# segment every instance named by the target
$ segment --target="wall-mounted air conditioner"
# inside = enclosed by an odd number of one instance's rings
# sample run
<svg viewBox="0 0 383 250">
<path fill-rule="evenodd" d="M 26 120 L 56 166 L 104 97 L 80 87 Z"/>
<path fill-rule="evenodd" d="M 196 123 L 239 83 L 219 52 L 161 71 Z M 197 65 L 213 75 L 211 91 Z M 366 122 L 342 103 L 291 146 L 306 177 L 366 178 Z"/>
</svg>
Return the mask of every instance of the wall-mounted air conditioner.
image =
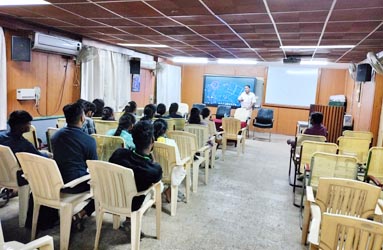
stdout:
<svg viewBox="0 0 383 250">
<path fill-rule="evenodd" d="M 35 34 L 33 47 L 32 49 L 44 51 L 50 53 L 69 55 L 77 56 L 79 53 L 81 49 L 82 45 L 80 41 L 78 41 L 62 37 L 54 36 L 36 32 Z"/>
</svg>

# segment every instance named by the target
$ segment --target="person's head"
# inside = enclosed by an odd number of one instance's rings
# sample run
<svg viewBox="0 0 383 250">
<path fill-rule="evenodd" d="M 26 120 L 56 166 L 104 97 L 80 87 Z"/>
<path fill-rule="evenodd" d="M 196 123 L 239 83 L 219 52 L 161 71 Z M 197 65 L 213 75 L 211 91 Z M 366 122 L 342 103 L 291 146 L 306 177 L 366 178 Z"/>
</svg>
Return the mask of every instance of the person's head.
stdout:
<svg viewBox="0 0 383 250">
<path fill-rule="evenodd" d="M 115 132 L 114 136 L 118 136 L 121 134 L 122 130 L 131 131 L 132 128 L 136 121 L 135 116 L 129 113 L 126 113 L 122 115 L 119 120 L 118 127 Z"/>
<path fill-rule="evenodd" d="M 149 121 L 140 121 L 136 124 L 135 124 L 131 132 L 132 134 L 133 141 L 135 145 L 136 149 L 137 152 L 142 154 L 146 151 L 150 151 L 154 143 L 154 131 L 152 123 Z"/>
<path fill-rule="evenodd" d="M 166 121 L 162 119 L 158 119 L 153 122 L 154 132 L 154 137 L 156 141 L 160 136 L 164 136 L 167 130 L 168 126 Z"/>
<path fill-rule="evenodd" d="M 248 94 L 250 91 L 250 85 L 245 85 L 245 92 Z"/>
<path fill-rule="evenodd" d="M 161 103 L 159 105 L 158 103 L 157 110 L 157 114 L 161 115 L 161 116 L 165 114 L 166 110 L 166 108 L 165 104 Z"/>
<path fill-rule="evenodd" d="M 83 107 L 80 103 L 76 102 L 77 103 L 68 104 L 64 106 L 63 111 L 66 119 L 66 123 L 69 125 L 74 126 L 81 127 L 85 120 L 85 116 L 84 112 Z"/>
<path fill-rule="evenodd" d="M 204 107 L 201 111 L 202 118 L 204 119 L 210 116 L 210 110 L 209 109 L 205 107 L 205 109 Z"/>
<path fill-rule="evenodd" d="M 173 114 L 177 113 L 178 109 L 178 104 L 176 103 L 172 103 L 169 108 L 169 114 Z"/>
<path fill-rule="evenodd" d="M 108 107 L 104 107 L 102 112 L 102 116 L 101 120 L 115 120 L 114 115 L 114 110 L 110 107 L 106 106 Z"/>
<path fill-rule="evenodd" d="M 311 118 L 310 120 L 311 124 L 320 125 L 323 121 L 323 114 L 320 112 L 314 112 L 311 114 Z"/>
<path fill-rule="evenodd" d="M 90 102 L 87 101 L 86 104 L 84 111 L 86 115 L 86 116 L 91 117 L 93 116 L 96 111 L 96 105 L 94 103 Z"/>
<path fill-rule="evenodd" d="M 33 118 L 27 111 L 21 110 L 17 110 L 15 111 L 14 111 L 9 115 L 8 124 L 10 127 L 12 133 L 15 133 L 22 134 L 30 131 L 31 122 Z"/>
<path fill-rule="evenodd" d="M 105 104 L 103 100 L 101 99 L 95 99 L 91 102 L 94 103 L 96 105 L 96 109 L 95 116 L 102 116 L 102 112 Z"/>
<path fill-rule="evenodd" d="M 152 120 L 154 116 L 155 110 L 156 110 L 154 105 L 153 104 L 149 104 L 144 107 L 144 112 L 143 110 L 144 117 L 140 119 L 143 120 Z"/>
<path fill-rule="evenodd" d="M 190 114 L 188 122 L 191 124 L 199 124 L 201 123 L 200 112 L 198 108 L 192 108 L 190 112 Z"/>
<path fill-rule="evenodd" d="M 126 113 L 135 113 L 137 108 L 137 105 L 135 101 L 130 101 L 125 107 L 123 111 Z"/>
</svg>

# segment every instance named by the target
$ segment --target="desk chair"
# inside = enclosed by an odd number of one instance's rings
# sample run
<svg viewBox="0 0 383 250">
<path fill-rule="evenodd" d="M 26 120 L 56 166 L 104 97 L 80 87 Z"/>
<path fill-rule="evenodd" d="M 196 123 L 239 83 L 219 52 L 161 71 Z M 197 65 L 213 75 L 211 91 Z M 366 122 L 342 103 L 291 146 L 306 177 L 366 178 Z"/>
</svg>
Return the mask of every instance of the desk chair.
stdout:
<svg viewBox="0 0 383 250">
<path fill-rule="evenodd" d="M 231 106 L 229 105 L 218 105 L 217 109 L 216 114 L 214 114 L 216 119 L 222 119 L 224 117 L 230 117 L 231 111 Z"/>
<path fill-rule="evenodd" d="M 274 118 L 273 117 L 274 112 L 272 109 L 260 108 L 258 111 L 257 115 L 254 119 L 253 122 L 253 126 L 256 128 L 265 129 L 269 129 L 269 141 L 271 141 L 271 130 L 273 127 Z M 254 134 L 254 130 L 253 132 L 253 136 L 255 139 Z"/>
</svg>

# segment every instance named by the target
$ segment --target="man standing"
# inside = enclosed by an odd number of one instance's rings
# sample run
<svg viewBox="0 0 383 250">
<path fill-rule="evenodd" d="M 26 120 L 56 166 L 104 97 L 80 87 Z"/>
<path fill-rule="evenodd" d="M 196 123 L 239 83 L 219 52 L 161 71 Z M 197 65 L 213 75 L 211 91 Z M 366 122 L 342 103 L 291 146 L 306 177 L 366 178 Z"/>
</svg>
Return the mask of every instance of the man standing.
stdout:
<svg viewBox="0 0 383 250">
<path fill-rule="evenodd" d="M 238 97 L 238 101 L 240 101 L 241 105 L 241 107 L 247 109 L 249 112 L 249 117 L 251 117 L 251 113 L 257 98 L 254 93 L 250 92 L 250 85 L 246 85 L 245 87 L 245 91 L 241 93 L 242 94 Z"/>
<path fill-rule="evenodd" d="M 85 116 L 83 108 L 79 102 L 66 105 L 63 109 L 67 124 L 67 126 L 61 129 L 54 134 L 52 138 L 52 145 L 54 158 L 60 170 L 64 183 L 66 183 L 88 174 L 87 169 L 86 160 L 97 160 L 96 142 L 92 137 L 82 131 L 82 127 L 85 120 Z M 85 215 L 89 216 L 95 211 L 94 200 L 91 200 L 80 212 L 73 216 L 72 221 L 72 227 L 82 232 L 83 228 L 82 223 L 80 223 Z M 90 190 L 90 186 L 86 181 L 72 188 L 67 188 L 61 191 L 67 193 L 81 193 Z"/>
</svg>

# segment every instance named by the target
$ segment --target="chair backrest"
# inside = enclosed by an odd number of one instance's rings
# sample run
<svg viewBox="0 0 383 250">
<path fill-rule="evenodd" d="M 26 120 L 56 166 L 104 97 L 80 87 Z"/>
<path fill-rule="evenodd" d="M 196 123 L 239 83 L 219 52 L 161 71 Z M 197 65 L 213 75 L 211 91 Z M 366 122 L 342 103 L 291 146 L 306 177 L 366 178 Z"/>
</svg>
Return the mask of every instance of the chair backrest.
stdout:
<svg viewBox="0 0 383 250">
<path fill-rule="evenodd" d="M 229 105 L 218 105 L 216 113 L 216 118 L 218 119 L 222 119 L 224 117 L 230 117 L 231 110 L 231 106 Z"/>
<path fill-rule="evenodd" d="M 13 187 L 17 188 L 17 182 L 16 171 L 20 169 L 20 167 L 13 153 L 9 147 L 7 146 L 0 145 L 0 186 L 5 187 Z"/>
<path fill-rule="evenodd" d="M 172 170 L 176 165 L 176 155 L 175 148 L 172 146 L 159 142 L 154 142 L 153 154 L 156 161 L 161 165 L 163 172 L 162 181 L 168 183 L 170 183 Z"/>
<path fill-rule="evenodd" d="M 119 148 L 123 148 L 125 147 L 125 143 L 123 138 L 119 136 L 112 136 L 96 134 L 92 134 L 91 136 L 96 140 L 97 150 L 98 159 L 104 161 L 109 161 L 110 156 L 114 153 L 113 152 Z"/>
<path fill-rule="evenodd" d="M 321 222 L 321 232 L 319 245 L 319 249 L 327 250 L 348 249 L 382 249 L 383 239 L 383 224 L 349 216 L 329 214 L 330 213 L 324 213 Z"/>
<path fill-rule="evenodd" d="M 317 152 L 322 152 L 336 154 L 338 148 L 336 144 L 335 143 L 331 143 L 312 141 L 304 141 L 301 146 L 300 157 L 300 170 L 303 174 L 305 164 L 309 164 L 311 163 L 311 159 L 314 153 Z"/>
<path fill-rule="evenodd" d="M 91 185 L 93 189 L 95 198 L 100 204 L 104 208 L 112 212 L 125 213 L 129 213 L 131 210 L 132 199 L 137 193 L 136 185 L 133 171 L 129 168 L 124 167 L 116 164 L 98 160 L 86 160 L 91 176 Z"/>
<path fill-rule="evenodd" d="M 185 121 L 186 122 L 184 118 L 173 118 L 174 122 L 174 126 L 175 130 L 184 130 L 185 125 Z"/>
<path fill-rule="evenodd" d="M 57 120 L 56 127 L 58 128 L 62 128 L 66 126 L 66 119 L 64 118 L 58 118 Z"/>
<path fill-rule="evenodd" d="M 196 135 L 198 146 L 198 148 L 201 148 L 206 145 L 206 144 L 209 139 L 209 127 L 205 125 L 189 124 L 185 126 L 184 130 L 193 134 Z"/>
<path fill-rule="evenodd" d="M 24 173 L 25 176 L 28 181 L 31 188 L 34 200 L 36 201 L 38 200 L 42 202 L 41 204 L 49 204 L 53 206 L 59 206 L 60 200 L 60 191 L 64 184 L 59 170 L 57 165 L 55 161 L 41 156 L 29 153 L 16 153 L 16 156 Z"/>
<path fill-rule="evenodd" d="M 245 108 L 237 108 L 234 113 L 234 118 L 238 119 L 239 120 L 242 122 L 246 122 L 248 120 L 249 116 L 249 110 L 248 110 Z"/>
<path fill-rule="evenodd" d="M 39 144 L 36 133 L 36 129 L 35 126 L 31 125 L 30 126 L 30 131 L 25 133 L 23 133 L 23 137 L 33 144 L 37 150 L 39 148 Z"/>
<path fill-rule="evenodd" d="M 142 117 L 143 115 L 144 107 L 138 107 L 136 110 L 136 116 L 138 117 Z"/>
<path fill-rule="evenodd" d="M 223 118 L 222 121 L 222 128 L 224 131 L 224 132 L 223 136 L 227 138 L 228 139 L 232 139 L 236 140 L 239 132 L 241 129 L 241 121 L 237 119 L 229 117 L 230 118 Z"/>
<path fill-rule="evenodd" d="M 60 129 L 58 128 L 48 127 L 46 133 L 46 137 L 48 149 L 49 152 L 53 152 L 51 140 L 52 136 Z"/>
<path fill-rule="evenodd" d="M 378 179 L 378 180 L 383 181 L 383 165 L 382 167 L 383 161 L 383 147 L 372 147 L 369 151 L 367 163 L 366 176 L 373 176 Z"/>
<path fill-rule="evenodd" d="M 189 105 L 186 103 L 179 103 L 178 106 L 178 112 L 184 117 L 186 117 L 187 113 L 188 115 L 189 109 Z"/>
<path fill-rule="evenodd" d="M 295 145 L 292 150 L 294 158 L 296 158 L 296 155 L 294 154 L 300 154 L 300 152 L 301 144 L 305 141 L 311 141 L 326 142 L 326 137 L 324 136 L 309 135 L 303 134 L 298 134 L 295 138 Z"/>
<path fill-rule="evenodd" d="M 359 138 L 366 139 L 370 140 L 372 142 L 373 137 L 373 133 L 369 131 L 358 131 L 346 130 L 341 134 L 344 136 L 351 137 L 355 137 Z"/>
<path fill-rule="evenodd" d="M 258 111 L 257 115 L 254 121 L 254 124 L 258 123 L 263 124 L 272 124 L 273 122 L 273 118 L 274 110 L 272 109 L 260 108 Z"/>
<path fill-rule="evenodd" d="M 347 215 L 357 217 L 366 218 L 374 214 L 375 208 L 381 191 L 380 187 L 359 181 L 346 179 L 334 178 L 320 178 L 319 181 L 318 190 L 315 199 L 315 203 L 319 206 L 322 213 L 327 212 L 329 213 Z"/>
<path fill-rule="evenodd" d="M 114 117 L 116 121 L 118 121 L 120 117 L 121 117 L 124 112 L 114 112 Z"/>
<path fill-rule="evenodd" d="M 183 159 L 187 157 L 191 157 L 192 160 L 193 158 L 195 153 L 197 152 L 198 148 L 197 138 L 195 134 L 189 132 L 183 131 L 169 131 L 167 135 L 168 135 L 168 138 L 173 139 L 174 139 L 178 147 L 180 154 L 181 159 Z"/>
<path fill-rule="evenodd" d="M 200 111 L 207 106 L 205 105 L 207 104 L 200 103 L 196 103 L 192 105 L 192 108 L 198 108 L 199 110 Z"/>
<path fill-rule="evenodd" d="M 112 129 L 117 129 L 118 125 L 118 121 L 114 121 L 100 120 L 94 120 L 95 125 L 97 133 L 101 135 L 105 135 L 107 132 L 108 131 Z"/>
<path fill-rule="evenodd" d="M 357 176 L 357 158 L 352 156 L 339 155 L 330 153 L 317 152 L 312 155 L 310 167 L 310 174 L 308 182 L 308 185 L 314 187 L 315 191 L 318 186 L 320 176 L 321 177 L 333 177 L 338 178 L 351 179 L 355 180 Z"/>
<path fill-rule="evenodd" d="M 174 118 L 171 118 L 167 119 L 163 119 L 167 122 L 168 130 L 170 131 L 174 131 L 175 129 L 176 122 L 175 122 Z"/>
<path fill-rule="evenodd" d="M 339 150 L 339 154 L 350 155 L 356 156 L 358 159 L 358 163 L 359 163 L 363 164 L 367 162 L 367 158 L 371 141 L 370 140 L 361 138 L 353 137 L 340 136 L 338 139 Z"/>
</svg>

